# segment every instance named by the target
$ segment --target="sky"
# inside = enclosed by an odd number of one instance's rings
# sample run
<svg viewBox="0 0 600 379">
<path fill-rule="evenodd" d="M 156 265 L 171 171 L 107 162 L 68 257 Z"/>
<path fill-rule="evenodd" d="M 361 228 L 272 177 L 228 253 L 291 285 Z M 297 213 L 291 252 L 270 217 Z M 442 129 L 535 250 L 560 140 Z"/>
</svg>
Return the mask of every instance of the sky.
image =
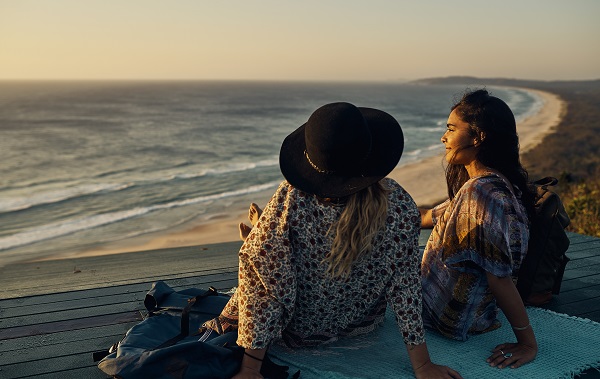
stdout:
<svg viewBox="0 0 600 379">
<path fill-rule="evenodd" d="M 498 1 L 436 0 L 405 1 L 399 0 L 159 0 L 0 0 L 0 80 L 77 79 L 111 80 L 273 80 L 392 81 L 456 75 L 544 80 L 577 80 L 600 79 L 600 0 L 502 0 Z"/>
</svg>

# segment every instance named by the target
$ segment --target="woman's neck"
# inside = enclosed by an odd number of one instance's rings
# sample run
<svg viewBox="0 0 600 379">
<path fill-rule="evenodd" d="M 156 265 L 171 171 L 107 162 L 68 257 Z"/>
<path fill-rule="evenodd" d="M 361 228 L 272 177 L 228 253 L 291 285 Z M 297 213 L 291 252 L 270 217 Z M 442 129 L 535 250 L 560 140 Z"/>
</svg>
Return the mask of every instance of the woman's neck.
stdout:
<svg viewBox="0 0 600 379">
<path fill-rule="evenodd" d="M 475 160 L 470 163 L 466 165 L 465 166 L 465 167 L 470 178 L 478 177 L 490 172 L 495 172 L 495 170 L 489 168 L 479 161 Z"/>
</svg>

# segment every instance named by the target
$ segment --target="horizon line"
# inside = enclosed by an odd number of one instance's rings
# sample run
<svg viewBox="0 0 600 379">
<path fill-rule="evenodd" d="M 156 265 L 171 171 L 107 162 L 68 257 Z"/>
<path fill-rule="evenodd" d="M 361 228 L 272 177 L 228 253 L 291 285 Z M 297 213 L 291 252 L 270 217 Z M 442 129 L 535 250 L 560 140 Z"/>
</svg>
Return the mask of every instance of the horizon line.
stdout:
<svg viewBox="0 0 600 379">
<path fill-rule="evenodd" d="M 447 75 L 445 76 L 436 76 L 424 77 L 413 79 L 400 78 L 392 79 L 248 79 L 240 78 L 230 79 L 220 78 L 216 79 L 200 78 L 0 78 L 0 82 L 201 82 L 286 82 L 327 83 L 407 83 L 431 80 L 450 79 L 481 80 L 507 80 L 520 81 L 543 82 L 589 82 L 600 81 L 600 77 L 596 78 L 580 79 L 536 79 L 509 77 L 490 77 L 463 75 Z"/>
</svg>

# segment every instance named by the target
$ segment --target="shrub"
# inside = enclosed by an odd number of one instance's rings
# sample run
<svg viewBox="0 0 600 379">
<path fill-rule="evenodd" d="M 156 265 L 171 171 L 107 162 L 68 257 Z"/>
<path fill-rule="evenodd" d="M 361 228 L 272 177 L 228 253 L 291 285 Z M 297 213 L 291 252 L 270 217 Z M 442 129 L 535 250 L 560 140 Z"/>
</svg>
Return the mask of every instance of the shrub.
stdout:
<svg viewBox="0 0 600 379">
<path fill-rule="evenodd" d="M 576 233 L 600 237 L 600 179 L 597 177 L 594 178 L 590 177 L 577 183 L 570 183 L 561 191 L 560 195 L 566 210 L 571 220 L 568 230 Z"/>
</svg>

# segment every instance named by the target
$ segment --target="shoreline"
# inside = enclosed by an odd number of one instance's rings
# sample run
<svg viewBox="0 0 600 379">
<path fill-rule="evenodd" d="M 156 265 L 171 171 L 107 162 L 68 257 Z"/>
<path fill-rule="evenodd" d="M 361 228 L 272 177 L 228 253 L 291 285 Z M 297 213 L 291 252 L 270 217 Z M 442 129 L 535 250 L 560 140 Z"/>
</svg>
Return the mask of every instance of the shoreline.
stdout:
<svg viewBox="0 0 600 379">
<path fill-rule="evenodd" d="M 225 242 L 240 241 L 238 227 L 240 222 L 247 222 L 247 205 L 241 208 L 229 209 L 228 214 L 222 214 L 200 224 L 189 223 L 178 228 L 106 244 L 85 250 L 60 253 L 36 259 L 31 261 L 43 261 L 107 255 L 188 246 L 200 246 Z M 388 176 L 402 185 L 411 195 L 418 206 L 431 206 L 439 203 L 447 197 L 443 165 L 443 153 L 420 161 L 397 167 Z M 519 87 L 519 88 L 535 94 L 541 98 L 542 104 L 538 112 L 517 123 L 522 155 L 540 144 L 545 136 L 555 131 L 566 111 L 566 103 L 556 94 L 535 89 Z M 255 202 L 262 208 L 268 202 L 274 191 L 273 189 L 253 194 L 247 204 L 251 201 Z"/>
</svg>

